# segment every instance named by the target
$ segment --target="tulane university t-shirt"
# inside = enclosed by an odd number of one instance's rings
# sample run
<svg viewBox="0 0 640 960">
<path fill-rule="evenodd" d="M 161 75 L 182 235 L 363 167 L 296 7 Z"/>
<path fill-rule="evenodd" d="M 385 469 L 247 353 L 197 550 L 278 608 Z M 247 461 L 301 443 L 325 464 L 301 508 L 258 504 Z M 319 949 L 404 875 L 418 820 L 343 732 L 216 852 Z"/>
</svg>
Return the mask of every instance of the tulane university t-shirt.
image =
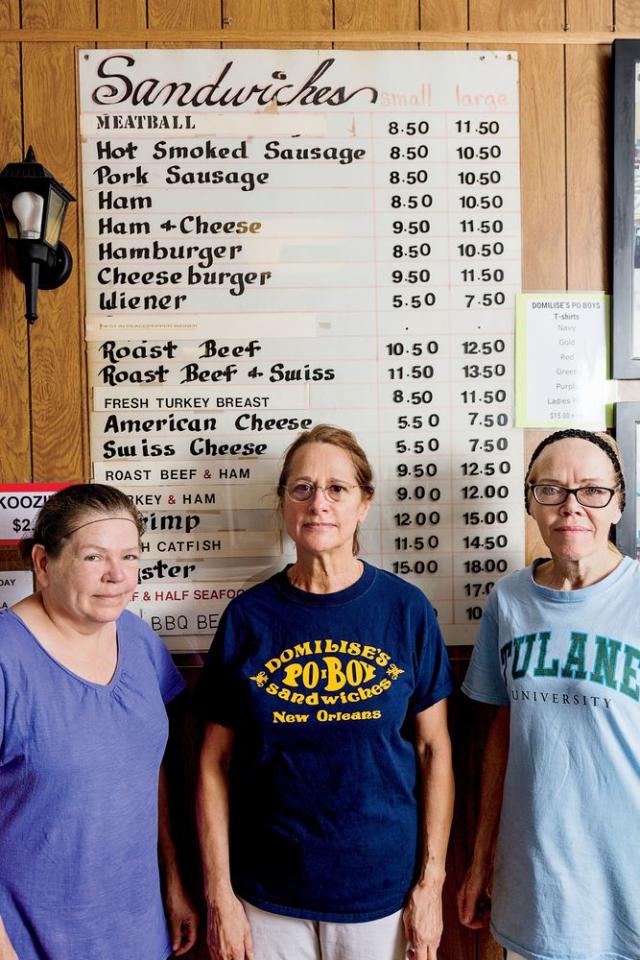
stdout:
<svg viewBox="0 0 640 960">
<path fill-rule="evenodd" d="M 472 698 L 510 707 L 510 742 L 493 887 L 492 930 L 501 944 L 532 960 L 639 960 L 640 948 L 640 565 L 626 557 L 609 576 L 588 588 L 559 592 L 536 584 L 530 567 L 501 580 L 492 592 L 484 612 L 480 636 L 462 689 Z"/>
<path fill-rule="evenodd" d="M 432 607 L 416 587 L 365 563 L 362 577 L 348 589 L 321 596 L 292 587 L 284 571 L 245 593 L 227 607 L 203 671 L 200 696 L 204 717 L 234 730 L 234 750 L 230 772 L 232 882 L 237 893 L 260 908 L 285 915 L 339 921 L 363 921 L 386 916 L 400 909 L 419 869 L 419 782 L 413 736 L 415 715 L 452 693 L 452 682 L 446 652 Z"/>
</svg>

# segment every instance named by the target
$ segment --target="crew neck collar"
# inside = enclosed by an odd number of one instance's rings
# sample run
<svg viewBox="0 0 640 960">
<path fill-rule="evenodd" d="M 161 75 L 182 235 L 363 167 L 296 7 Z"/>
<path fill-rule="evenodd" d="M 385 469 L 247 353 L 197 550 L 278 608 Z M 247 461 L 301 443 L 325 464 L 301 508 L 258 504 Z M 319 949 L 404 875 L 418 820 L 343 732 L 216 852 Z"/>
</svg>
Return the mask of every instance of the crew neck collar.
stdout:
<svg viewBox="0 0 640 960">
<path fill-rule="evenodd" d="M 578 602 L 607 590 L 616 585 L 621 578 L 626 574 L 633 563 L 632 559 L 624 556 L 618 566 L 602 579 L 591 585 L 573 590 L 560 590 L 538 584 L 534 578 L 536 569 L 549 558 L 539 558 L 533 561 L 529 569 L 529 576 L 534 587 L 540 595 L 555 602 L 569 603 Z"/>
<path fill-rule="evenodd" d="M 338 605 L 346 603 L 360 597 L 369 590 L 376 576 L 376 568 L 361 560 L 363 567 L 361 575 L 353 584 L 340 590 L 329 593 L 312 593 L 293 585 L 290 581 L 287 572 L 292 565 L 290 564 L 275 576 L 276 587 L 289 599 L 300 604 L 317 606 Z"/>
</svg>

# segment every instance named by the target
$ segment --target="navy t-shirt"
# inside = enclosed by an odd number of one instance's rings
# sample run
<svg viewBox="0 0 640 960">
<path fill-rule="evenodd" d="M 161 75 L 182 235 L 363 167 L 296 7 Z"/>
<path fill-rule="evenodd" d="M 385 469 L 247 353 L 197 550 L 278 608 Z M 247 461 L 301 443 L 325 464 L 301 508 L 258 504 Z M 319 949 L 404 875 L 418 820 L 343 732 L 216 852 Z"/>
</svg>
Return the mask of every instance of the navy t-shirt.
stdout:
<svg viewBox="0 0 640 960">
<path fill-rule="evenodd" d="M 275 913 L 315 919 L 354 922 L 380 918 L 400 910 L 421 866 L 421 843 L 418 810 L 420 788 L 414 741 L 414 715 L 448 696 L 454 689 L 446 651 L 432 607 L 417 587 L 365 563 L 362 577 L 349 588 L 330 594 L 312 594 L 290 585 L 285 570 L 237 598 L 226 609 L 205 664 L 198 694 L 205 719 L 234 730 L 234 748 L 230 771 L 231 815 L 230 835 L 232 882 L 236 893 L 258 907 Z"/>
</svg>

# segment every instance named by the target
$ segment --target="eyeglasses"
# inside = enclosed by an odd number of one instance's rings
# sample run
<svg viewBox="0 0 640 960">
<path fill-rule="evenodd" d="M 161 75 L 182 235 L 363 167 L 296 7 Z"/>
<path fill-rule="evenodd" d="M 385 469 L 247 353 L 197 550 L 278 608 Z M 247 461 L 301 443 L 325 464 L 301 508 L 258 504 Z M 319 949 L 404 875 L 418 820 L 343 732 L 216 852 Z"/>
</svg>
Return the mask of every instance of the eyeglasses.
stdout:
<svg viewBox="0 0 640 960">
<path fill-rule="evenodd" d="M 321 490 L 326 499 L 333 502 L 338 502 L 345 501 L 349 496 L 352 490 L 361 486 L 358 484 L 347 484 L 342 482 L 334 481 L 324 487 L 308 482 L 302 481 L 298 481 L 288 485 L 285 489 L 287 494 L 290 499 L 296 502 L 305 502 L 314 498 L 317 490 Z"/>
<path fill-rule="evenodd" d="M 614 495 L 620 487 L 611 488 L 596 486 L 587 486 L 575 488 L 567 488 L 563 486 L 552 484 L 530 484 L 528 486 L 537 502 L 542 505 L 561 505 L 567 500 L 569 495 L 573 494 L 580 505 L 597 509 L 606 507 L 611 501 Z"/>
</svg>

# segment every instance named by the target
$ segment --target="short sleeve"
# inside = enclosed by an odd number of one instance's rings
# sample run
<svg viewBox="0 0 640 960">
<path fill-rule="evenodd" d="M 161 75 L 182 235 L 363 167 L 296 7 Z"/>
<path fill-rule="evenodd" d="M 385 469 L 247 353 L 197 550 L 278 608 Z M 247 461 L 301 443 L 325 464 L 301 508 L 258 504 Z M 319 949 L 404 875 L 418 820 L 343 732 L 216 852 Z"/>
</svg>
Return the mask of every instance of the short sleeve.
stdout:
<svg viewBox="0 0 640 960">
<path fill-rule="evenodd" d="M 237 724 L 237 706 L 240 699 L 238 691 L 238 673 L 234 665 L 244 644 L 247 631 L 244 621 L 232 602 L 224 611 L 206 658 L 195 693 L 195 709 L 202 720 L 232 728 Z"/>
<path fill-rule="evenodd" d="M 144 624 L 145 630 L 145 637 L 151 659 L 153 663 L 163 701 L 166 704 L 175 698 L 186 686 L 185 682 L 175 665 L 171 656 L 164 643 L 157 633 L 151 629 L 148 625 Z"/>
<path fill-rule="evenodd" d="M 425 614 L 421 631 L 423 635 L 420 639 L 422 648 L 418 666 L 417 680 L 412 697 L 411 705 L 414 713 L 420 712 L 452 694 L 454 690 L 453 677 L 445 644 L 436 616 L 430 604 L 425 600 Z"/>
<path fill-rule="evenodd" d="M 483 612 L 479 634 L 462 687 L 463 692 L 472 699 L 501 706 L 508 706 L 510 702 L 508 696 L 500 664 L 499 651 L 498 602 L 497 593 L 493 591 Z"/>
<path fill-rule="evenodd" d="M 4 751 L 3 747 L 4 745 L 5 718 L 6 708 L 6 698 L 5 679 L 4 672 L 0 665 L 0 767 L 3 763 Z"/>
</svg>

